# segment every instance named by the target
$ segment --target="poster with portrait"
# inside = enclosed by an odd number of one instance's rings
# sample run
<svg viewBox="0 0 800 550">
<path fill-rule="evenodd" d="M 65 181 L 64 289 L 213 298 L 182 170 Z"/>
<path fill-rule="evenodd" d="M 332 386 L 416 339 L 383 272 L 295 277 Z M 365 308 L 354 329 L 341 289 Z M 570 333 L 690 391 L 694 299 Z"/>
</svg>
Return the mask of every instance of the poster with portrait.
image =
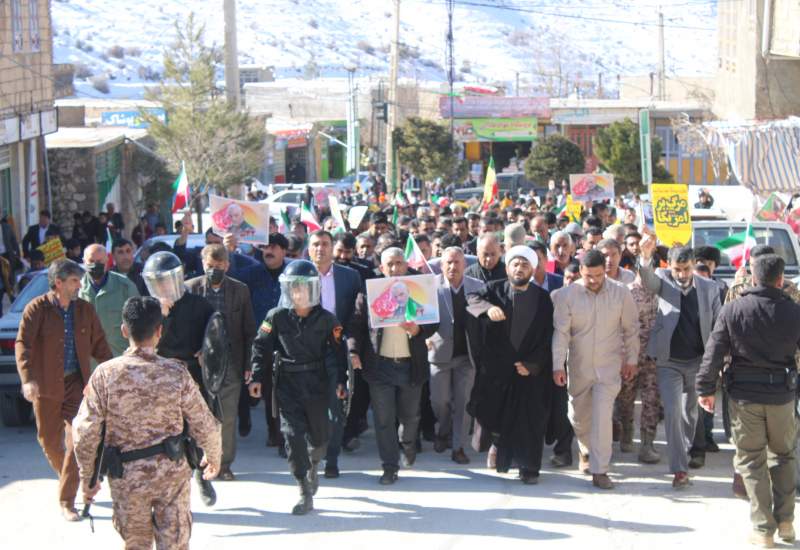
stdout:
<svg viewBox="0 0 800 550">
<path fill-rule="evenodd" d="M 269 203 L 260 203 L 236 200 L 231 198 L 209 195 L 211 217 L 214 231 L 221 235 L 229 233 L 236 235 L 240 243 L 268 243 L 270 208 Z"/>
<path fill-rule="evenodd" d="M 611 174 L 570 174 L 570 193 L 573 201 L 582 203 L 606 200 L 613 200 L 615 195 L 614 190 L 614 176 Z"/>
<path fill-rule="evenodd" d="M 419 325 L 438 323 L 439 317 L 436 276 L 429 274 L 371 279 L 366 281 L 370 328 L 379 328 L 395 326 L 405 322 L 413 322 Z"/>
</svg>

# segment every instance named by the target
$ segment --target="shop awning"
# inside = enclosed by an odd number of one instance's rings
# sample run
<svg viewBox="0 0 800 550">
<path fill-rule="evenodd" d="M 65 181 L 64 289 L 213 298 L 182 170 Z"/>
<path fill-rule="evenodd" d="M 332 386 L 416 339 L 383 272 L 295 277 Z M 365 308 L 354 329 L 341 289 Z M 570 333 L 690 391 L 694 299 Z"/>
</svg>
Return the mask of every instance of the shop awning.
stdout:
<svg viewBox="0 0 800 550">
<path fill-rule="evenodd" d="M 761 195 L 775 191 L 800 192 L 800 117 L 791 117 L 785 120 L 762 123 L 733 123 L 721 121 L 702 123 L 702 132 L 709 147 L 723 151 L 735 176 L 741 184 L 749 188 L 755 193 Z"/>
</svg>

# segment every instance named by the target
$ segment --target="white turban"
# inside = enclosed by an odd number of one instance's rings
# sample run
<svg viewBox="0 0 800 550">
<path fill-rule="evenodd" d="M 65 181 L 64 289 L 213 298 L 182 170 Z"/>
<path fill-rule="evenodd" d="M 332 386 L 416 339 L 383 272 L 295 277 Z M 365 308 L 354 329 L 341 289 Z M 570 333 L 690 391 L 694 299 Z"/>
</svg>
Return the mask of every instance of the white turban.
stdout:
<svg viewBox="0 0 800 550">
<path fill-rule="evenodd" d="M 538 256 L 534 250 L 528 246 L 524 245 L 513 246 L 505 255 L 505 262 L 508 266 L 512 260 L 517 257 L 521 257 L 527 260 L 535 270 L 538 264 Z"/>
</svg>

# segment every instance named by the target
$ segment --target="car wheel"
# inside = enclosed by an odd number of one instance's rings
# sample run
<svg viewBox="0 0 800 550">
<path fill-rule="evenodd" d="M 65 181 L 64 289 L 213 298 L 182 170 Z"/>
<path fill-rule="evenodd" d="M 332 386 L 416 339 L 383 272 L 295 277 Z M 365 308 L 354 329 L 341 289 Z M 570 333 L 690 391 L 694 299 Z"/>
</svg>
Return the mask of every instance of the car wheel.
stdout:
<svg viewBox="0 0 800 550">
<path fill-rule="evenodd" d="M 19 392 L 3 392 L 0 396 L 0 417 L 4 426 L 11 427 L 26 425 L 31 422 L 32 414 L 32 404 L 26 401 Z"/>
</svg>

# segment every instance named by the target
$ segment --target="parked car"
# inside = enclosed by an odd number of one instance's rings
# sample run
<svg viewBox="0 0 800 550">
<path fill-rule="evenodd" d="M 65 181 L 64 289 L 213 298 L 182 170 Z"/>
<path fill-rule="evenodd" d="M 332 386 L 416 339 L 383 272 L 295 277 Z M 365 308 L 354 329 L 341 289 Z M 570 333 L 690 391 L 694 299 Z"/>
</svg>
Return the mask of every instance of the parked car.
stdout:
<svg viewBox="0 0 800 550">
<path fill-rule="evenodd" d="M 757 244 L 765 244 L 774 248 L 776 253 L 782 257 L 786 263 L 785 272 L 786 278 L 790 280 L 800 275 L 800 266 L 798 262 L 800 255 L 800 246 L 796 235 L 788 224 L 777 222 L 753 222 L 752 226 Z M 748 222 L 735 222 L 721 220 L 693 222 L 692 247 L 707 245 L 712 246 L 733 234 L 745 232 Z M 734 279 L 736 268 L 730 264 L 730 259 L 723 252 L 720 265 L 714 274 L 729 283 Z"/>
<path fill-rule="evenodd" d="M 0 419 L 5 426 L 20 426 L 31 422 L 32 406 L 21 394 L 21 385 L 16 366 L 15 351 L 15 342 L 20 323 L 25 306 L 32 300 L 48 291 L 47 270 L 38 271 L 13 302 L 8 312 L 0 318 Z"/>
</svg>

